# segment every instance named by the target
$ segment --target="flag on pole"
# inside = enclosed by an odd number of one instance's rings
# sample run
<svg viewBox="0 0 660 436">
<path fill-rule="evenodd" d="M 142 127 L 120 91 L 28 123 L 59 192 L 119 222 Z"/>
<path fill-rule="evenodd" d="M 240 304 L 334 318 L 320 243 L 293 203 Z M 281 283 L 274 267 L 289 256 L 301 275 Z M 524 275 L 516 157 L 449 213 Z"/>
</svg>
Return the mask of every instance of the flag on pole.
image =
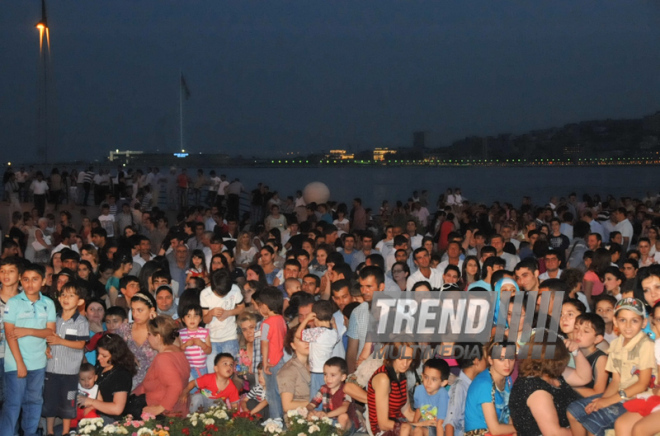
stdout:
<svg viewBox="0 0 660 436">
<path fill-rule="evenodd" d="M 180 79 L 181 83 L 181 87 L 186 100 L 189 99 L 191 94 L 184 77 L 181 73 L 181 77 Z"/>
</svg>

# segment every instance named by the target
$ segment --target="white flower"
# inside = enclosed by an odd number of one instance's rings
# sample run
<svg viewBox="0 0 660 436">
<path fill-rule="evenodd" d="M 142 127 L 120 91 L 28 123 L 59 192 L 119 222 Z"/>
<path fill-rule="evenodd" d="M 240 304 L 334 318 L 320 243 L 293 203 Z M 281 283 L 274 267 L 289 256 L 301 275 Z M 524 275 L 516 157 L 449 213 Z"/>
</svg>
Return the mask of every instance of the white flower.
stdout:
<svg viewBox="0 0 660 436">
<path fill-rule="evenodd" d="M 102 431 L 106 433 L 114 433 L 116 430 L 117 429 L 115 425 L 110 424 L 103 427 Z"/>
<path fill-rule="evenodd" d="M 302 432 L 297 435 L 298 436 L 306 436 L 304 432 L 303 434 Z"/>
<path fill-rule="evenodd" d="M 213 414 L 213 416 L 216 417 L 216 418 L 225 420 L 229 418 L 227 414 L 224 410 L 220 409 Z"/>
<path fill-rule="evenodd" d="M 310 434 L 317 432 L 320 432 L 320 427 L 317 425 L 311 425 L 308 430 Z"/>
<path fill-rule="evenodd" d="M 154 435 L 150 429 L 146 428 L 140 428 L 137 433 L 138 436 L 144 436 L 142 435 L 149 436 Z"/>
<path fill-rule="evenodd" d="M 212 425 L 216 422 L 211 418 L 207 418 L 202 421 L 204 425 Z"/>
<path fill-rule="evenodd" d="M 191 425 L 193 426 L 197 426 L 198 421 L 196 419 L 192 419 L 191 421 Z"/>
<path fill-rule="evenodd" d="M 295 416 L 299 414 L 298 413 L 297 409 L 292 409 L 287 412 L 287 416 L 290 417 L 290 418 Z"/>
<path fill-rule="evenodd" d="M 299 424 L 304 424 L 305 422 L 305 420 L 303 419 L 298 419 L 296 422 Z"/>
<path fill-rule="evenodd" d="M 318 421 L 320 418 L 318 416 L 314 415 L 309 418 L 313 421 Z"/>
<path fill-rule="evenodd" d="M 322 417 L 321 420 L 323 423 L 331 425 L 332 423 L 332 419 L 331 419 L 327 417 Z"/>
<path fill-rule="evenodd" d="M 283 429 L 282 427 L 283 427 L 282 423 L 272 419 L 268 419 L 262 424 L 264 427 L 264 431 L 267 433 L 274 434 L 278 434 L 282 433 Z"/>
</svg>

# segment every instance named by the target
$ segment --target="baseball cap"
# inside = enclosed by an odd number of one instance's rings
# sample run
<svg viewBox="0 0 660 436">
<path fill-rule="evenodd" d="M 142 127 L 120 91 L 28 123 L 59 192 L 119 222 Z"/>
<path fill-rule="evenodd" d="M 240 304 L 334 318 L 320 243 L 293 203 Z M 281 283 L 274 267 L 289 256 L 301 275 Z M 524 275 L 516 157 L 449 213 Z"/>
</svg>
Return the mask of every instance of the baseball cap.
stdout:
<svg viewBox="0 0 660 436">
<path fill-rule="evenodd" d="M 645 309 L 644 304 L 641 300 L 633 298 L 625 298 L 616 303 L 614 312 L 615 314 L 619 311 L 624 309 L 629 310 L 642 317 L 646 317 L 646 313 Z"/>
</svg>

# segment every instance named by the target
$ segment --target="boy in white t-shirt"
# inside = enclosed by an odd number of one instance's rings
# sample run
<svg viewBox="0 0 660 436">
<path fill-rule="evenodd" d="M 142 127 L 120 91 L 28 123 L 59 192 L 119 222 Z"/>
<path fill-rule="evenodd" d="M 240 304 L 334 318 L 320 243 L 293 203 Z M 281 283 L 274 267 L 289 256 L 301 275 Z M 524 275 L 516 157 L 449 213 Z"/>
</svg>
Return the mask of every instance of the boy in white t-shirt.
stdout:
<svg viewBox="0 0 660 436">
<path fill-rule="evenodd" d="M 106 203 L 101 205 L 101 215 L 99 215 L 98 219 L 100 223 L 102 228 L 106 230 L 108 239 L 114 237 L 115 219 L 114 215 L 110 214 L 110 205 Z"/>
<path fill-rule="evenodd" d="M 303 341 L 309 343 L 309 360 L 311 376 L 310 401 L 316 394 L 324 383 L 324 377 L 323 372 L 325 362 L 331 358 L 333 353 L 333 349 L 339 340 L 339 336 L 335 326 L 333 328 L 333 306 L 331 302 L 326 300 L 319 300 L 312 305 L 312 311 L 302 322 L 298 328 L 297 335 L 300 335 Z M 306 328 L 312 321 L 315 327 Z"/>
<path fill-rule="evenodd" d="M 200 296 L 200 303 L 203 309 L 203 320 L 210 332 L 212 351 L 207 358 L 207 366 L 209 373 L 213 372 L 215 356 L 220 353 L 228 353 L 234 356 L 238 356 L 239 348 L 237 332 L 236 317 L 244 310 L 245 306 L 240 288 L 232 282 L 229 271 L 225 269 L 221 269 L 214 272 L 211 276 L 211 285 L 203 290 Z"/>
</svg>

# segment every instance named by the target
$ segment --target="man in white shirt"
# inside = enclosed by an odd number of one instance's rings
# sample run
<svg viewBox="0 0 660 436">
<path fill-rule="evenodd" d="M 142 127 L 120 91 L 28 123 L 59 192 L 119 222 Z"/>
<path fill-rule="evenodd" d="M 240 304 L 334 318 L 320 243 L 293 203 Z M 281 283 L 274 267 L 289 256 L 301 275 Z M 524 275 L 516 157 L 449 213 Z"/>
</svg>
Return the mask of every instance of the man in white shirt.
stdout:
<svg viewBox="0 0 660 436">
<path fill-rule="evenodd" d="M 45 209 L 46 203 L 46 196 L 48 192 L 49 188 L 47 183 L 44 179 L 43 173 L 39 170 L 36 174 L 36 179 L 32 181 L 30 188 L 33 194 L 34 202 L 34 206 L 38 211 L 40 217 L 44 216 Z"/>
<path fill-rule="evenodd" d="M 223 207 L 227 193 L 227 188 L 230 184 L 227 179 L 225 174 L 220 176 L 220 181 L 217 189 L 216 204 L 219 209 Z"/>
<path fill-rule="evenodd" d="M 406 290 L 411 291 L 416 282 L 426 281 L 430 283 L 432 289 L 441 289 L 443 282 L 442 275 L 430 267 L 430 255 L 426 249 L 422 247 L 415 249 L 413 255 L 414 262 L 418 269 L 408 277 L 406 285 Z"/>
<path fill-rule="evenodd" d="M 623 238 L 622 246 L 624 253 L 628 251 L 633 235 L 633 226 L 627 218 L 627 211 L 624 207 L 620 207 L 615 211 L 616 219 L 617 223 L 615 227 L 615 230 L 620 232 Z"/>
<path fill-rule="evenodd" d="M 66 248 L 70 249 L 74 251 L 79 254 L 79 250 L 77 244 L 77 233 L 73 228 L 69 227 L 65 227 L 61 233 L 61 240 L 60 244 L 53 249 L 51 253 L 51 257 L 56 253 L 61 251 Z"/>
<path fill-rule="evenodd" d="M 417 226 L 415 220 L 411 219 L 406 222 L 406 233 L 409 235 L 410 247 L 413 251 L 422 246 L 423 235 L 417 233 Z"/>
<path fill-rule="evenodd" d="M 548 279 L 560 278 L 563 270 L 559 268 L 560 263 L 557 252 L 551 249 L 546 253 L 544 258 L 545 260 L 546 272 L 539 275 L 539 281 L 542 282 Z"/>
<path fill-rule="evenodd" d="M 513 271 L 516 265 L 520 262 L 520 258 L 516 255 L 509 254 L 503 251 L 504 247 L 504 240 L 502 235 L 496 234 L 491 237 L 490 245 L 494 247 L 497 251 L 496 255 L 506 261 L 506 270 Z"/>
<path fill-rule="evenodd" d="M 461 247 L 459 241 L 449 241 L 447 248 L 447 259 L 439 263 L 435 270 L 441 277 L 444 273 L 448 265 L 454 265 L 458 267 L 460 272 L 462 268 L 463 260 L 460 259 L 461 253 Z"/>
</svg>

